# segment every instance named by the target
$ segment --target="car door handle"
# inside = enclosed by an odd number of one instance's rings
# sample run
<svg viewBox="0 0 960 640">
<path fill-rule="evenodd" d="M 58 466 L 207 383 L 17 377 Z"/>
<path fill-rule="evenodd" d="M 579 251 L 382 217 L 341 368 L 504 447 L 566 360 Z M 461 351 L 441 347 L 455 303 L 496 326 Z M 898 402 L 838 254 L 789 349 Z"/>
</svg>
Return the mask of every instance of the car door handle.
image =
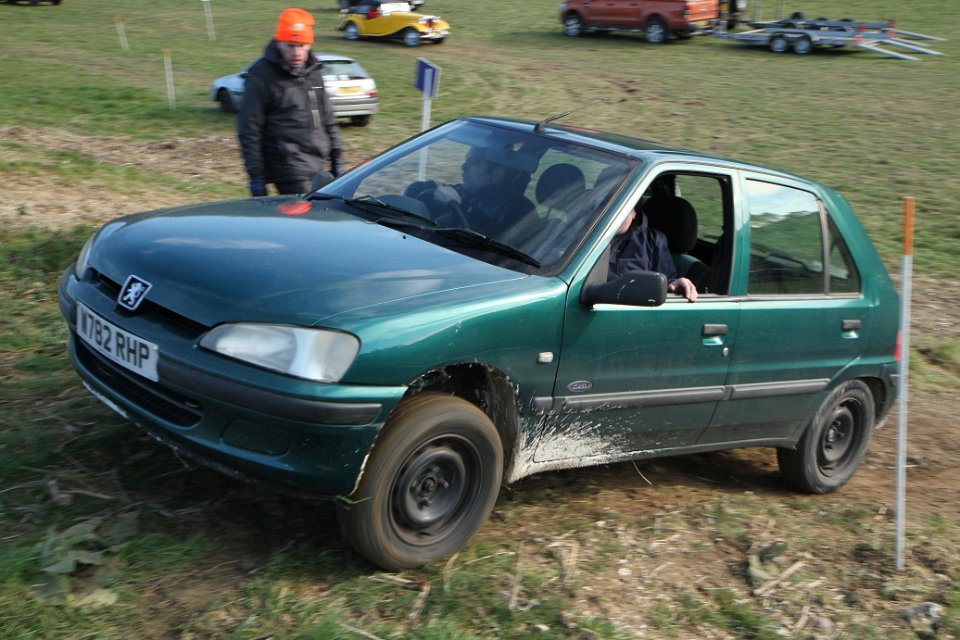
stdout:
<svg viewBox="0 0 960 640">
<path fill-rule="evenodd" d="M 846 319 L 842 321 L 842 331 L 851 331 L 858 330 L 862 328 L 862 321 L 857 319 Z"/>
<path fill-rule="evenodd" d="M 702 337 L 711 337 L 727 335 L 728 327 L 726 324 L 712 324 L 708 323 L 703 325 L 702 330 Z"/>
</svg>

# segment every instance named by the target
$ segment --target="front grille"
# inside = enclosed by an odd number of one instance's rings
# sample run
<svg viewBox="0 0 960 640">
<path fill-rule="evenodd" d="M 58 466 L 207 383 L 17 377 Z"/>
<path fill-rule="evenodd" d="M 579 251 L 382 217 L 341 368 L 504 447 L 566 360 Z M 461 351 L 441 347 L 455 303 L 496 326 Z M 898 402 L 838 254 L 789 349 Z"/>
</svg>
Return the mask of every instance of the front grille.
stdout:
<svg viewBox="0 0 960 640">
<path fill-rule="evenodd" d="M 202 409 L 191 400 L 115 364 L 92 350 L 74 334 L 72 338 L 78 360 L 103 384 L 132 403 L 150 413 L 166 421 L 181 427 L 189 427 L 198 423 L 202 417 Z"/>
<path fill-rule="evenodd" d="M 141 304 L 136 311 L 131 312 L 118 306 L 116 308 L 117 313 L 126 317 L 135 316 L 149 318 L 162 325 L 168 330 L 176 333 L 188 339 L 194 339 L 208 328 L 155 303 L 147 297 Z M 91 280 L 97 290 L 108 299 L 116 303 L 120 293 L 121 285 L 99 272 L 93 271 Z"/>
</svg>

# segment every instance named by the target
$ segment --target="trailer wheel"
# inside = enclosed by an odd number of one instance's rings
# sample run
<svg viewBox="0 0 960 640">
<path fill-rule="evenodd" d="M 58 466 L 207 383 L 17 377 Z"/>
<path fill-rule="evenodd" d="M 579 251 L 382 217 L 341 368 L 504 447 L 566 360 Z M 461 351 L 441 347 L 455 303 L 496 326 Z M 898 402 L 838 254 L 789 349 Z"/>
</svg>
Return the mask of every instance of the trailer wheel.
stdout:
<svg viewBox="0 0 960 640">
<path fill-rule="evenodd" d="M 776 53 L 786 53 L 789 49 L 789 43 L 785 35 L 777 34 L 772 36 L 769 42 L 769 46 L 770 50 Z"/>
<path fill-rule="evenodd" d="M 793 50 L 796 54 L 803 55 L 809 54 L 813 48 L 813 44 L 811 38 L 805 35 L 803 35 L 794 41 L 792 46 Z"/>
</svg>

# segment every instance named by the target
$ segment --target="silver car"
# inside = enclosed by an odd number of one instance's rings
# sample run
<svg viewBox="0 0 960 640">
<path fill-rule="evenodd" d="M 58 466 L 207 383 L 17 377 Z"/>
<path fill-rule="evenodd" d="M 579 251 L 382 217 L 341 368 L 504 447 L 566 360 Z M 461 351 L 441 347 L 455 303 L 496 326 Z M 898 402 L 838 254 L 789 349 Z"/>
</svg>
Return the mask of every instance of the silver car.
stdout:
<svg viewBox="0 0 960 640">
<path fill-rule="evenodd" d="M 372 115 L 378 112 L 379 102 L 375 81 L 354 59 L 344 56 L 324 54 L 313 54 L 322 64 L 325 88 L 329 95 L 335 114 L 340 118 L 350 118 L 352 124 L 359 126 L 367 125 Z M 242 100 L 246 77 L 251 64 L 245 70 L 239 73 L 217 78 L 213 83 L 211 89 L 211 99 L 219 104 L 222 111 L 232 113 L 239 111 Z"/>
</svg>

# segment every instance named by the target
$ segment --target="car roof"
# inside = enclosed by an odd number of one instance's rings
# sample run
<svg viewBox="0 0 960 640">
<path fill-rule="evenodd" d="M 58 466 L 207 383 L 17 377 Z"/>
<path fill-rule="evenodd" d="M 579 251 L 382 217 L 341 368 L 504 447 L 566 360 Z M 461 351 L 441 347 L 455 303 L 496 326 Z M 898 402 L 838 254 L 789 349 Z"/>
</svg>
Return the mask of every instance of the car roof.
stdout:
<svg viewBox="0 0 960 640">
<path fill-rule="evenodd" d="M 551 122 L 544 125 L 539 134 L 555 139 L 568 141 L 639 159 L 649 163 L 656 163 L 671 160 L 693 162 L 718 163 L 730 167 L 771 174 L 812 184 L 818 184 L 811 180 L 785 172 L 741 161 L 705 153 L 646 139 L 587 127 L 582 127 Z M 533 120 L 498 116 L 470 116 L 465 119 L 513 129 L 527 133 L 537 133 L 538 122 Z"/>
</svg>

